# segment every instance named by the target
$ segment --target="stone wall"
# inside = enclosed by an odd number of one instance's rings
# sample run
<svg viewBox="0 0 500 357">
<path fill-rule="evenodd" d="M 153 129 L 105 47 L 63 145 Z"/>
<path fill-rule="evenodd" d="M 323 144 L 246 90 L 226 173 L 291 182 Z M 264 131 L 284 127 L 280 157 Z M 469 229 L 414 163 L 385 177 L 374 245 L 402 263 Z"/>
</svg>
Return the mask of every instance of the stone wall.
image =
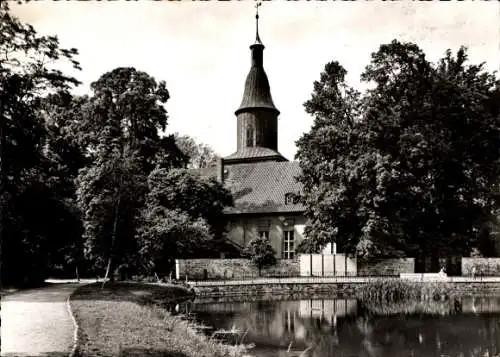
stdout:
<svg viewBox="0 0 500 357">
<path fill-rule="evenodd" d="M 358 276 L 398 276 L 402 273 L 415 273 L 415 258 L 400 258 L 398 259 L 388 259 L 369 261 L 362 261 L 358 260 Z"/>
<path fill-rule="evenodd" d="M 234 279 L 252 277 L 257 277 L 259 272 L 256 266 L 248 259 L 190 259 L 188 260 L 176 260 L 176 275 L 177 279 L 199 280 Z M 290 260 L 278 259 L 276 266 L 267 267 L 262 269 L 261 273 L 263 277 L 276 276 L 295 276 L 299 275 L 299 264 L 297 259 Z"/>
<path fill-rule="evenodd" d="M 231 298 L 236 299 L 240 298 L 247 301 L 264 297 L 269 297 L 282 296 L 286 299 L 291 297 L 295 297 L 301 299 L 321 296 L 348 298 L 352 298 L 358 296 L 360 290 L 367 282 L 343 282 L 341 283 L 273 283 L 263 284 L 204 286 L 195 286 L 194 289 L 197 299 L 210 299 Z M 451 293 L 460 296 L 472 296 L 476 295 L 485 296 L 492 295 L 497 296 L 500 292 L 500 284 L 496 283 L 482 282 L 457 282 L 453 283 L 445 283 L 451 287 Z"/>
<path fill-rule="evenodd" d="M 312 255 L 313 259 L 313 276 L 346 276 L 397 276 L 401 273 L 415 273 L 415 258 L 388 259 L 366 262 L 358 261 L 356 270 L 356 259 L 347 258 L 348 275 L 345 271 L 345 255 L 338 254 L 334 260 L 336 267 L 332 269 L 331 255 Z M 258 269 L 249 259 L 190 259 L 188 260 L 176 260 L 176 279 L 184 279 L 195 280 L 238 279 L 258 276 Z M 279 259 L 277 265 L 261 269 L 262 277 L 310 276 L 310 263 L 304 261 L 310 259 L 311 255 L 305 255 L 299 255 L 296 259 L 290 260 Z"/>
<path fill-rule="evenodd" d="M 500 258 L 462 258 L 462 276 L 472 276 L 474 275 L 479 276 L 500 276 Z"/>
<path fill-rule="evenodd" d="M 271 284 L 227 285 L 194 287 L 197 298 L 202 298 L 243 297 L 247 299 L 250 297 L 275 296 L 287 296 L 289 297 L 300 296 L 304 299 L 304 296 L 312 296 L 319 294 L 333 297 L 340 296 L 344 296 L 351 297 L 355 296 L 357 291 L 365 284 L 361 283 L 335 283 L 331 284 L 313 283 L 307 284 L 285 283 L 275 283 Z"/>
</svg>

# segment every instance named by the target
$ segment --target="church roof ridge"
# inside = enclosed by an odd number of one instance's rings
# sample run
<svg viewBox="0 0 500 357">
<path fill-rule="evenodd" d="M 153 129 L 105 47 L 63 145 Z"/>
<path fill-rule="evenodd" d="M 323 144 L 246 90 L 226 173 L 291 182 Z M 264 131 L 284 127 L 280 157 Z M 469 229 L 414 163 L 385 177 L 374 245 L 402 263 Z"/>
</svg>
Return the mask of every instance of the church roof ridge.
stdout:
<svg viewBox="0 0 500 357">
<path fill-rule="evenodd" d="M 236 161 L 244 159 L 248 161 L 264 160 L 283 161 L 287 161 L 280 152 L 265 147 L 258 146 L 254 147 L 245 147 L 223 158 L 224 162 L 228 164 L 232 161 Z"/>
</svg>

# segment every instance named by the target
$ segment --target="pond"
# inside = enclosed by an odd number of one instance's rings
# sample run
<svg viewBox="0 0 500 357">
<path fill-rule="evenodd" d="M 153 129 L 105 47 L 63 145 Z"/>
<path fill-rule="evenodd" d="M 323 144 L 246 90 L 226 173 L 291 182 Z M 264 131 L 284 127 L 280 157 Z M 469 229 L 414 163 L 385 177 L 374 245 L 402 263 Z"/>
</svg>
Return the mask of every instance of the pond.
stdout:
<svg viewBox="0 0 500 357">
<path fill-rule="evenodd" d="M 381 357 L 445 357 L 500 356 L 500 297 L 464 297 L 459 300 L 445 301 L 398 305 L 385 308 L 367 306 L 355 299 L 316 298 L 312 299 L 212 302 L 194 301 L 178 307 L 182 312 L 194 317 L 197 323 L 206 326 L 204 331 L 209 335 L 218 336 L 229 343 L 242 343 L 255 345 L 249 353 L 259 357 L 303 356 L 320 357 L 360 357 L 364 356 Z"/>
</svg>

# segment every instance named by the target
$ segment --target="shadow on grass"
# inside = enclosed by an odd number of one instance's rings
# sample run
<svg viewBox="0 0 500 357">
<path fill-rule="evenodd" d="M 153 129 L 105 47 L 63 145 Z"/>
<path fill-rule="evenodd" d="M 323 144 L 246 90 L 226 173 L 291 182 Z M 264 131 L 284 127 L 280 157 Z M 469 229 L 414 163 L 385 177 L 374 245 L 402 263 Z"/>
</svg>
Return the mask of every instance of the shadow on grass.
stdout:
<svg viewBox="0 0 500 357">
<path fill-rule="evenodd" d="M 175 352 L 166 350 L 162 350 L 150 348 L 128 348 L 122 350 L 118 356 L 121 357 L 190 357 L 182 352 Z"/>
<path fill-rule="evenodd" d="M 6 302 L 32 302 L 41 303 L 45 302 L 49 303 L 56 302 L 64 302 L 67 298 L 79 284 L 64 283 L 64 284 L 59 283 L 51 284 L 50 283 L 36 288 L 31 288 L 23 290 L 12 291 L 2 296 L 2 303 Z"/>
<path fill-rule="evenodd" d="M 51 283 L 45 282 L 36 282 L 38 283 L 22 284 L 13 285 L 3 286 L 5 285 L 0 286 L 0 297 L 2 297 L 10 295 L 15 293 L 22 292 L 27 290 L 36 289 L 44 287 L 48 287 L 52 285 Z"/>
<path fill-rule="evenodd" d="M 73 301 L 83 300 L 104 301 L 120 301 L 133 302 L 142 305 L 149 305 L 153 304 L 165 307 L 170 307 L 182 301 L 194 298 L 194 294 L 184 287 L 173 285 L 160 285 L 136 283 L 118 282 L 108 282 L 102 288 L 102 283 L 96 283 L 83 286 L 79 288 L 72 296 Z"/>
</svg>

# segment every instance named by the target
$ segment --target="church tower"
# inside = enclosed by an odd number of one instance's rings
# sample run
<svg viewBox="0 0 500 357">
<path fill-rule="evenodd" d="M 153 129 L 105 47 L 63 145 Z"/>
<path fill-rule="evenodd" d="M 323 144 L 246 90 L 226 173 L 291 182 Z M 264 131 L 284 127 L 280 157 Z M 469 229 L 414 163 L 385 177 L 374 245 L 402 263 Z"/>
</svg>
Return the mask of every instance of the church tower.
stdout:
<svg viewBox="0 0 500 357">
<path fill-rule="evenodd" d="M 223 159 L 226 163 L 272 161 L 287 161 L 278 151 L 278 116 L 280 113 L 274 104 L 271 94 L 269 82 L 263 66 L 263 51 L 265 47 L 260 39 L 258 25 L 259 18 L 258 9 L 259 4 L 258 2 L 256 17 L 256 36 L 255 43 L 250 46 L 251 54 L 251 66 L 245 82 L 243 97 L 240 105 L 235 114 L 237 118 L 237 152 Z"/>
</svg>

